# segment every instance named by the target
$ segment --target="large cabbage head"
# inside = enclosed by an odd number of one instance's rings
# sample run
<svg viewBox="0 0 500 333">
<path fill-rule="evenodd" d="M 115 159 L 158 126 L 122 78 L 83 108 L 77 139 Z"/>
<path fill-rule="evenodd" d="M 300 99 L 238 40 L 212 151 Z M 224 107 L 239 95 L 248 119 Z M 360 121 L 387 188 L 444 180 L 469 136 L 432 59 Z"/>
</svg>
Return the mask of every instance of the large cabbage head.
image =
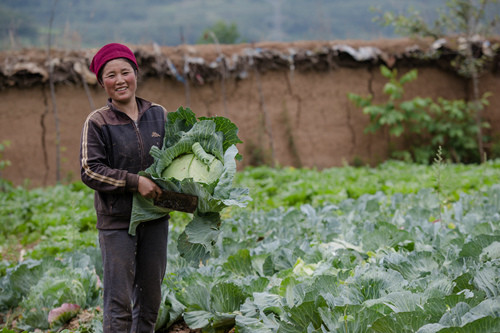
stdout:
<svg viewBox="0 0 500 333">
<path fill-rule="evenodd" d="M 191 178 L 196 182 L 211 184 L 218 180 L 223 171 L 223 163 L 216 158 L 213 158 L 212 161 L 207 164 L 202 161 L 194 154 L 185 154 L 174 159 L 170 165 L 162 172 L 162 177 L 166 179 L 170 178 L 174 178 L 178 180 L 182 180 L 187 178 Z"/>
<path fill-rule="evenodd" d="M 184 231 L 179 237 L 177 246 L 180 255 L 190 262 L 199 263 L 207 260 L 215 245 L 220 232 L 221 218 L 220 212 L 226 207 L 232 206 L 245 207 L 251 199 L 247 188 L 235 187 L 233 183 L 237 171 L 236 162 L 240 158 L 236 144 L 241 142 L 237 135 L 238 129 L 228 118 L 218 116 L 209 118 L 203 117 L 197 118 L 195 114 L 188 108 L 179 107 L 177 111 L 168 113 L 165 125 L 165 135 L 162 147 L 152 146 L 150 153 L 154 160 L 146 170 L 138 173 L 153 180 L 164 190 L 198 196 L 197 208 L 193 213 L 193 219 L 186 226 Z M 141 223 L 158 219 L 167 215 L 173 210 L 155 204 L 154 200 L 143 197 L 140 193 L 134 193 L 131 220 L 128 233 L 135 235 L 137 226 Z"/>
</svg>

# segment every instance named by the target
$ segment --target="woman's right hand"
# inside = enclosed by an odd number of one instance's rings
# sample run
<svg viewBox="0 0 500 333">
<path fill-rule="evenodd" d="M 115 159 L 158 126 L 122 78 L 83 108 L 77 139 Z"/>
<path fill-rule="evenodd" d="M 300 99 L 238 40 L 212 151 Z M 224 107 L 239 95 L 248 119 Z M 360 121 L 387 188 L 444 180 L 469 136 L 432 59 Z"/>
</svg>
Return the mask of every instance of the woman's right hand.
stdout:
<svg viewBox="0 0 500 333">
<path fill-rule="evenodd" d="M 160 187 L 151 180 L 148 178 L 143 176 L 139 176 L 138 187 L 138 192 L 144 197 L 150 199 L 155 199 L 161 195 L 162 191 Z"/>
</svg>

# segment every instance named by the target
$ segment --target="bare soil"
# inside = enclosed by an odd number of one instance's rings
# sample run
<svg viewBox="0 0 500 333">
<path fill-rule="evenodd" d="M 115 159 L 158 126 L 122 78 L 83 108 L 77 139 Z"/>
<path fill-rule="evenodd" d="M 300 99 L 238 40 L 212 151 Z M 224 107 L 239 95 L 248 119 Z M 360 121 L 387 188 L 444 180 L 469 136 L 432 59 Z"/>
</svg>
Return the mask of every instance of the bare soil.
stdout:
<svg viewBox="0 0 500 333">
<path fill-rule="evenodd" d="M 68 324 L 64 326 L 65 329 L 72 330 L 77 330 L 80 328 L 90 324 L 90 323 L 94 318 L 94 313 L 86 310 L 84 310 L 77 316 L 72 319 Z M 161 330 L 157 333 L 201 333 L 201 329 L 190 329 L 184 321 L 180 320 L 181 321 L 175 323 L 167 329 Z"/>
</svg>

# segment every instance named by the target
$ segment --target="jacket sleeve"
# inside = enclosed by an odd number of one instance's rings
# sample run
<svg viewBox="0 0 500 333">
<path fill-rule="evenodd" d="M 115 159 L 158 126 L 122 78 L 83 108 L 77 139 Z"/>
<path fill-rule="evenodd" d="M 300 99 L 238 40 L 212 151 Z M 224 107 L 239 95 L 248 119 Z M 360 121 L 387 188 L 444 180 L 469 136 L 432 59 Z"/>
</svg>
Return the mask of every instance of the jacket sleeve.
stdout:
<svg viewBox="0 0 500 333">
<path fill-rule="evenodd" d="M 125 170 L 114 169 L 109 166 L 108 159 L 106 153 L 106 145 L 101 128 L 95 120 L 96 113 L 94 111 L 87 119 L 84 124 L 81 137 L 80 154 L 81 180 L 88 186 L 96 191 L 105 192 L 132 192 L 137 191 L 139 175 L 130 173 Z"/>
</svg>

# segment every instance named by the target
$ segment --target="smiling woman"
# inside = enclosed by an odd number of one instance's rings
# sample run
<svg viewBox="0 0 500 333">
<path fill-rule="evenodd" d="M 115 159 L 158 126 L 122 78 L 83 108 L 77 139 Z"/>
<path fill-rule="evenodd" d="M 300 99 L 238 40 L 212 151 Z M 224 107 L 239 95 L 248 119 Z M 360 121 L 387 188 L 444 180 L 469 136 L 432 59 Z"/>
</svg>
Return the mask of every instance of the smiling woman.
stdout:
<svg viewBox="0 0 500 333">
<path fill-rule="evenodd" d="M 135 95 L 137 87 L 137 70 L 133 68 L 130 60 L 119 58 L 114 60 L 109 61 L 101 71 L 100 81 L 106 92 L 116 106 L 125 112 L 129 117 L 135 121 L 137 121 L 138 112 L 137 105 L 135 102 Z"/>
<path fill-rule="evenodd" d="M 135 95 L 137 88 L 138 65 L 134 55 L 128 48 L 126 50 L 122 44 L 115 43 L 105 45 L 94 58 L 90 66 L 91 70 L 96 73 L 98 81 L 103 87 L 113 103 L 135 121 L 137 121 L 138 111 L 135 101 Z"/>
<path fill-rule="evenodd" d="M 90 68 L 109 97 L 107 105 L 92 112 L 84 123 L 81 140 L 80 159 L 82 181 L 95 191 L 95 204 L 97 216 L 97 226 L 103 263 L 104 309 L 103 332 L 153 332 L 161 299 L 161 283 L 165 274 L 169 216 L 167 215 L 140 226 L 133 237 L 128 234 L 131 217 L 133 193 L 137 193 L 146 198 L 154 198 L 161 193 L 161 189 L 149 179 L 143 176 L 139 176 L 139 172 L 145 170 L 153 161 L 148 151 L 154 146 L 161 148 L 165 131 L 166 112 L 165 108 L 136 96 L 138 67 L 134 54 L 126 45 L 111 43 L 101 48 L 93 58 Z"/>
</svg>

